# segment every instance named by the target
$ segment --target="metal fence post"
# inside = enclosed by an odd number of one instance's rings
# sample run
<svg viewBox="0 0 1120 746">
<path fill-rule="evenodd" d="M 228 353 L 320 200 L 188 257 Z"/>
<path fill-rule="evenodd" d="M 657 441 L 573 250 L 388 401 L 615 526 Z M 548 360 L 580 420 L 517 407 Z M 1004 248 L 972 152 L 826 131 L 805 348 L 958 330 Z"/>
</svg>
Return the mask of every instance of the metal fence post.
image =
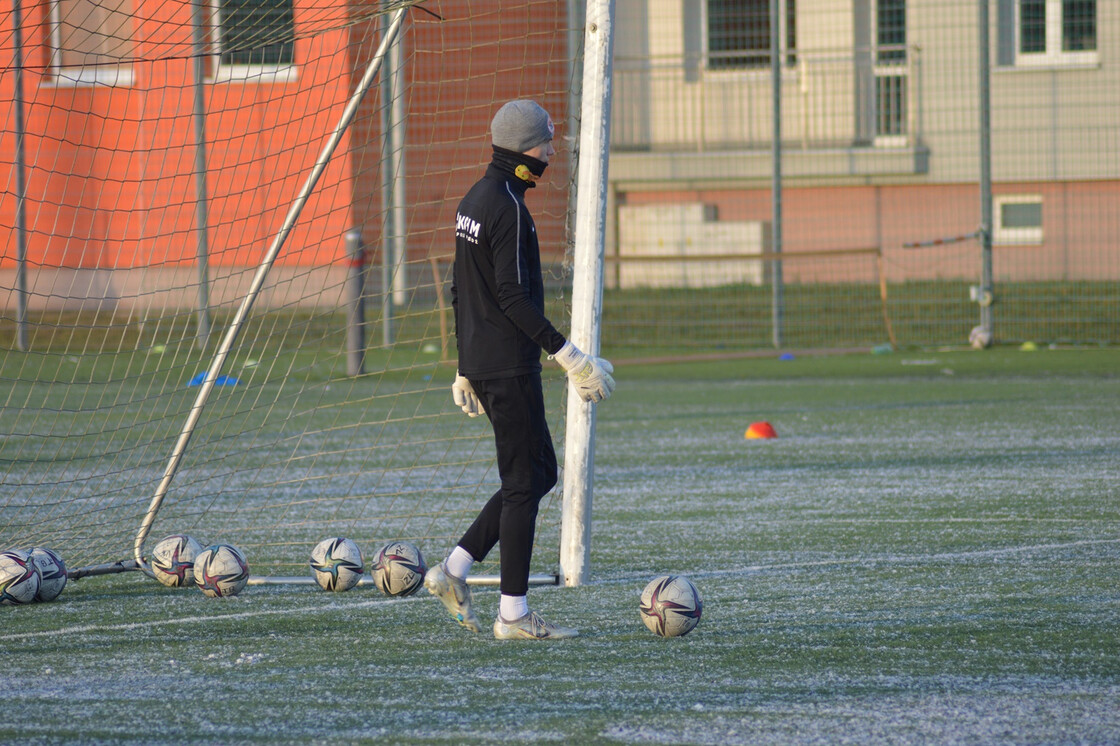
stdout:
<svg viewBox="0 0 1120 746">
<path fill-rule="evenodd" d="M 782 348 L 784 339 L 784 326 L 783 267 L 781 258 L 782 244 L 782 182 L 781 63 L 781 44 L 780 27 L 782 2 L 771 2 L 770 13 L 771 34 L 770 43 L 770 55 L 772 90 L 772 182 L 771 191 L 772 201 L 771 250 L 774 255 L 771 277 L 772 285 L 772 340 L 774 348 Z"/>
<path fill-rule="evenodd" d="M 361 231 L 356 228 L 345 233 L 345 239 L 347 254 L 347 266 L 345 286 L 347 365 L 347 374 L 353 377 L 364 373 L 365 333 L 365 255 Z"/>
<path fill-rule="evenodd" d="M 27 258 L 26 204 L 27 188 L 25 157 L 25 137 L 23 65 L 22 15 L 21 0 L 13 0 L 13 34 L 15 82 L 14 98 L 16 153 L 16 230 L 17 252 L 16 284 L 17 304 L 17 323 L 16 344 L 19 351 L 27 351 L 29 347 L 28 323 Z"/>
<path fill-rule="evenodd" d="M 979 156 L 980 220 L 979 237 L 981 245 L 981 284 L 977 299 L 980 306 L 980 327 L 989 342 L 994 340 L 993 319 L 991 306 L 994 299 L 992 253 L 993 212 L 992 195 L 990 69 L 989 0 L 979 0 L 978 36 L 979 66 Z"/>
<path fill-rule="evenodd" d="M 205 122 L 206 116 L 204 66 L 206 35 L 203 0 L 192 0 L 193 50 L 193 118 L 195 140 L 194 163 L 195 172 L 197 240 L 196 246 L 198 286 L 197 330 L 196 341 L 198 347 L 204 350 L 208 343 L 211 329 L 208 270 L 208 208 L 206 135 Z"/>
</svg>

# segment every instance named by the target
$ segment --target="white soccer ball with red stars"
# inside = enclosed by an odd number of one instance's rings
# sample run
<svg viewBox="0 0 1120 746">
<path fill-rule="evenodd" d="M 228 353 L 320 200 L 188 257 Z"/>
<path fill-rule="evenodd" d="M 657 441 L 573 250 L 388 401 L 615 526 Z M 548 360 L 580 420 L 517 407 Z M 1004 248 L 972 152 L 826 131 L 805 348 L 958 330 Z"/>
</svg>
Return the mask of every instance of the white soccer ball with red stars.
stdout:
<svg viewBox="0 0 1120 746">
<path fill-rule="evenodd" d="M 375 585 L 384 593 L 391 596 L 407 596 L 413 594 L 422 586 L 427 567 L 421 552 L 414 544 L 406 541 L 395 541 L 382 546 L 375 556 L 372 568 L 372 574 Z"/>
<path fill-rule="evenodd" d="M 174 534 L 161 539 L 153 549 L 150 561 L 150 568 L 154 577 L 165 586 L 174 587 L 187 587 L 194 584 L 193 568 L 196 557 L 203 549 L 200 543 L 189 535 L 181 534 Z"/>
<path fill-rule="evenodd" d="M 193 570 L 194 584 L 208 597 L 226 597 L 235 596 L 243 590 L 249 579 L 249 567 L 243 554 L 239 549 L 227 544 L 216 544 L 204 548 L 195 559 Z"/>
<path fill-rule="evenodd" d="M 29 557 L 39 571 L 40 577 L 40 585 L 34 600 L 38 602 L 52 601 L 60 595 L 66 584 L 68 579 L 67 569 L 61 557 L 57 553 L 50 549 L 42 547 L 35 547 L 29 551 Z"/>
<path fill-rule="evenodd" d="M 27 552 L 20 550 L 9 550 L 0 553 L 0 605 L 16 605 L 33 603 L 40 586 L 40 575 L 36 566 Z"/>
<path fill-rule="evenodd" d="M 683 636 L 696 627 L 700 620 L 702 612 L 702 600 L 697 588 L 688 578 L 678 575 L 664 575 L 656 578 L 649 582 L 642 592 L 640 598 L 640 615 L 645 626 L 656 635 L 663 637 L 672 637 Z"/>
</svg>

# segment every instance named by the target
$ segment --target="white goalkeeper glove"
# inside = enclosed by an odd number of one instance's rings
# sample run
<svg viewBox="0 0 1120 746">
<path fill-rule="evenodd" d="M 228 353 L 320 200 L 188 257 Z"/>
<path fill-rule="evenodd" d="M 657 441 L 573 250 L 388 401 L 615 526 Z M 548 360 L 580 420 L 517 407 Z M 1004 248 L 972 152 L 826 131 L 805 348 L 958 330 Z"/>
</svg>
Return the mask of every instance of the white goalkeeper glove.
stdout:
<svg viewBox="0 0 1120 746">
<path fill-rule="evenodd" d="M 608 360 L 582 352 L 568 340 L 561 349 L 552 356 L 566 372 L 569 379 L 582 399 L 589 402 L 599 402 L 610 397 L 615 387 L 615 382 L 611 374 L 614 368 Z"/>
<path fill-rule="evenodd" d="M 452 389 L 454 403 L 461 408 L 464 413 L 473 418 L 485 413 L 482 403 L 468 379 L 462 376 L 456 370 L 456 374 Z"/>
</svg>

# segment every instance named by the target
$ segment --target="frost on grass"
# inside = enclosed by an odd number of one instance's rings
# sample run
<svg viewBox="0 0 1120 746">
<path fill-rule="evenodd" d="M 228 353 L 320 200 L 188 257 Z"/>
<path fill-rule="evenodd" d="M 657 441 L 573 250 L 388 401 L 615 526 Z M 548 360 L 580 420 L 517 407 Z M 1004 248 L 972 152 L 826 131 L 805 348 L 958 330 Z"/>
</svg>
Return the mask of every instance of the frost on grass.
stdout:
<svg viewBox="0 0 1120 746">
<path fill-rule="evenodd" d="M 736 705 L 702 706 L 671 713 L 652 712 L 605 727 L 600 735 L 613 742 L 671 744 L 862 744 L 929 743 L 1091 743 L 1112 741 L 1120 726 L 1120 714 L 1114 706 L 1120 687 L 1083 685 L 1051 679 L 993 682 L 940 677 L 928 680 L 918 679 L 884 682 L 860 693 L 863 682 L 821 681 L 815 694 L 813 681 L 804 682 L 807 690 L 791 691 L 787 697 L 749 697 Z"/>
<path fill-rule="evenodd" d="M 308 588 L 250 587 L 239 598 L 216 603 L 191 590 L 176 592 L 135 577 L 83 579 L 52 604 L 0 609 L 8 674 L 0 676 L 0 706 L 21 715 L 19 732 L 0 724 L 0 742 L 88 742 L 667 743 L 671 744 L 1120 742 L 1117 568 L 1120 564 L 1120 434 L 1115 381 L 973 379 L 951 381 L 634 381 L 599 410 L 590 583 L 580 588 L 530 590 L 530 603 L 548 618 L 581 628 L 581 637 L 554 645 L 505 643 L 463 631 L 430 596 L 388 600 L 367 587 L 332 595 Z M 688 637 L 664 641 L 645 630 L 637 613 L 638 594 L 649 578 L 671 572 L 691 576 L 706 600 L 702 623 Z M 764 444 L 742 439 L 747 421 L 771 419 L 781 436 Z M 293 506 L 302 495 L 278 485 L 251 496 Z M 479 589 L 476 609 L 488 622 L 497 607 L 497 590 Z M 223 530 L 248 532 L 253 521 L 232 512 Z M 376 526 L 356 519 L 357 540 L 372 542 Z M 552 570 L 557 553 L 541 549 L 534 560 Z M 305 493 L 319 509 L 331 509 L 329 495 Z"/>
</svg>

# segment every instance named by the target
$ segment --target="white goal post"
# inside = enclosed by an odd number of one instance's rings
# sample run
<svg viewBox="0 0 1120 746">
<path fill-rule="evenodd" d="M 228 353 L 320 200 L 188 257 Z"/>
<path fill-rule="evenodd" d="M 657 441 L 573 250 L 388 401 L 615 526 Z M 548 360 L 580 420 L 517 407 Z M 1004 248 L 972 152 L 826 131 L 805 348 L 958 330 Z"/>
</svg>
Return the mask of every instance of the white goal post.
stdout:
<svg viewBox="0 0 1120 746">
<path fill-rule="evenodd" d="M 571 325 L 571 338 L 577 347 L 598 356 L 601 347 L 600 330 L 602 312 L 608 165 L 609 159 L 614 0 L 589 0 L 584 27 L 580 160 L 578 172 Z M 567 586 L 578 586 L 586 581 L 589 568 L 594 467 L 595 405 L 573 395 L 568 395 L 561 535 L 561 581 Z"/>
<path fill-rule="evenodd" d="M 0 205 L 0 230 L 28 247 L 16 263 L 0 257 L 0 336 L 9 347 L 0 369 L 0 549 L 45 546 L 60 551 L 74 578 L 146 569 L 150 549 L 161 536 L 178 533 L 241 547 L 258 582 L 313 582 L 308 566 L 310 548 L 328 536 L 350 536 L 370 558 L 382 542 L 412 540 L 435 562 L 448 550 L 498 483 L 490 429 L 463 416 L 450 400 L 455 347 L 448 302 L 453 206 L 489 161 L 488 120 L 505 99 L 534 97 L 577 131 L 561 132 L 560 152 L 532 199 L 551 290 L 548 315 L 584 349 L 599 350 L 613 1 L 494 0 L 426 8 L 422 0 L 253 0 L 266 17 L 238 17 L 248 0 L 222 0 L 205 13 L 179 4 L 154 37 L 145 26 L 163 0 L 138 0 L 134 16 L 88 12 L 83 39 L 25 29 L 17 48 L 0 46 L 29 85 L 0 104 L 36 123 L 9 140 L 29 156 L 8 158 L 24 219 Z M 554 437 L 563 442 L 563 484 L 542 502 L 531 583 L 577 585 L 587 580 L 595 410 L 570 403 L 562 371 L 546 368 L 546 394 Z M 472 582 L 497 583 L 495 555 Z M 582 61 L 582 97 L 571 101 L 573 75 Z M 580 43 L 571 22 L 586 16 Z"/>
</svg>

